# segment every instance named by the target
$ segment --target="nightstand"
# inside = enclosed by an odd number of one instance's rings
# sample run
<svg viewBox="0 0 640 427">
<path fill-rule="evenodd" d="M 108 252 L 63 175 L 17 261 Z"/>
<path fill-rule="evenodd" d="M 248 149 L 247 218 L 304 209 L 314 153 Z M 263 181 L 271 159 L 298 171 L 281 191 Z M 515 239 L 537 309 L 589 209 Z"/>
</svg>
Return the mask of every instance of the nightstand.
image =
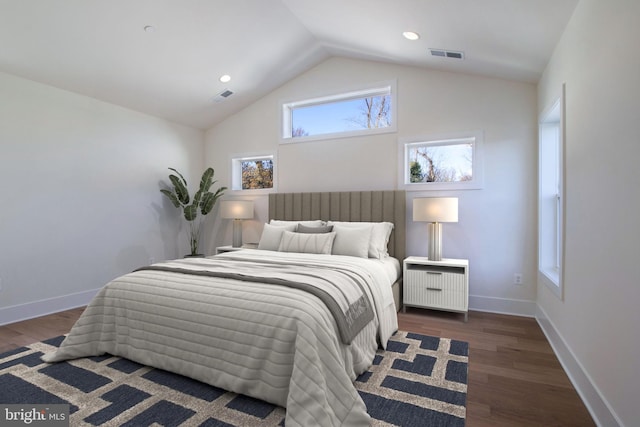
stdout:
<svg viewBox="0 0 640 427">
<path fill-rule="evenodd" d="M 216 254 L 219 254 L 227 252 L 237 251 L 243 249 L 242 247 L 233 247 L 230 245 L 226 245 L 228 246 L 224 246 L 216 247 Z"/>
<path fill-rule="evenodd" d="M 239 247 L 234 247 L 230 245 L 216 247 L 216 254 L 220 254 L 222 253 L 236 251 L 244 249 L 257 249 L 258 245 L 257 243 L 246 243 Z"/>
<path fill-rule="evenodd" d="M 405 258 L 403 265 L 403 309 L 408 306 L 465 313 L 465 323 L 468 319 L 468 289 L 469 265 L 468 260 L 456 259 L 443 259 L 439 261 L 433 261 L 423 257 L 412 257 Z"/>
</svg>

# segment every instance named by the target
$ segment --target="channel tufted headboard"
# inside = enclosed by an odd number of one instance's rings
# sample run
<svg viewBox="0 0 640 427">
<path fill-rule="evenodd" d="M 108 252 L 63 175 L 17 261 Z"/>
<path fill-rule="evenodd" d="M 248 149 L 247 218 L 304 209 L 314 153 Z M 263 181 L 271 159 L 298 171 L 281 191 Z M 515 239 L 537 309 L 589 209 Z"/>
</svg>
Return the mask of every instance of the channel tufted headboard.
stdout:
<svg viewBox="0 0 640 427">
<path fill-rule="evenodd" d="M 269 198 L 269 219 L 292 220 L 310 220 L 317 219 L 339 221 L 355 221 L 378 222 L 385 221 L 394 223 L 394 229 L 390 237 L 388 246 L 389 254 L 401 261 L 405 258 L 406 248 L 406 207 L 405 190 L 391 190 L 388 191 L 319 192 L 295 193 L 270 193 Z"/>
</svg>

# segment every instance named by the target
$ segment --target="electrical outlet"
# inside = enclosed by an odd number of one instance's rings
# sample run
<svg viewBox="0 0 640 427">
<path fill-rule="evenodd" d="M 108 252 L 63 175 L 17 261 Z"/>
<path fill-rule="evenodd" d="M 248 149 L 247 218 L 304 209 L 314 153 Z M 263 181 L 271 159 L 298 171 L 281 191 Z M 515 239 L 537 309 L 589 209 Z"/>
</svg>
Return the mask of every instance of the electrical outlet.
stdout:
<svg viewBox="0 0 640 427">
<path fill-rule="evenodd" d="M 522 274 L 520 273 L 515 273 L 514 275 L 513 284 L 518 286 L 523 285 L 523 281 Z"/>
</svg>

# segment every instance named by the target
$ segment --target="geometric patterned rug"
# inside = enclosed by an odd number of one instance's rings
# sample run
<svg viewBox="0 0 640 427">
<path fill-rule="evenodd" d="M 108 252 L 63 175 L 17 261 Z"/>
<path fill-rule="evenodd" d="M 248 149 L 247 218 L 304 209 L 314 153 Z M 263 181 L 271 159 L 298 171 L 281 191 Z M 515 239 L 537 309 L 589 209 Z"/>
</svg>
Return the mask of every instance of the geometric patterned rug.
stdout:
<svg viewBox="0 0 640 427">
<path fill-rule="evenodd" d="M 62 336 L 0 354 L 0 404 L 69 404 L 70 426 L 92 425 L 145 427 L 153 425 L 218 427 L 241 426 L 284 426 L 285 409 L 266 402 L 230 392 L 175 374 L 142 365 L 122 358 L 106 355 L 50 364 L 41 361 L 40 356 L 61 344 Z M 386 351 L 379 350 L 370 369 L 358 377 L 355 384 L 365 403 L 375 426 L 465 426 L 468 361 L 468 344 L 465 342 L 398 331 L 390 340 Z"/>
</svg>

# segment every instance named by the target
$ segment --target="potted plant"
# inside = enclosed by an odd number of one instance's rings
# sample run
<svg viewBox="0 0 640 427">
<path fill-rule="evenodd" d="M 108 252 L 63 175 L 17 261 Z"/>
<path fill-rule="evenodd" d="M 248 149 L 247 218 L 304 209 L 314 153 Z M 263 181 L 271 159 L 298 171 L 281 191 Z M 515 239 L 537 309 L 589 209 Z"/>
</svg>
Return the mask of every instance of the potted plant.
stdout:
<svg viewBox="0 0 640 427">
<path fill-rule="evenodd" d="M 215 205 L 216 201 L 223 195 L 227 187 L 220 187 L 214 192 L 209 191 L 213 184 L 217 182 L 213 180 L 214 174 L 214 169 L 208 167 L 203 173 L 198 190 L 192 198 L 190 197 L 186 179 L 176 169 L 170 168 L 175 174 L 170 174 L 169 178 L 173 186 L 173 190 L 165 189 L 159 190 L 167 196 L 174 206 L 182 209 L 185 218 L 189 225 L 189 240 L 191 253 L 187 256 L 203 256 L 198 251 L 198 247 L 203 217 L 210 213 Z"/>
</svg>

